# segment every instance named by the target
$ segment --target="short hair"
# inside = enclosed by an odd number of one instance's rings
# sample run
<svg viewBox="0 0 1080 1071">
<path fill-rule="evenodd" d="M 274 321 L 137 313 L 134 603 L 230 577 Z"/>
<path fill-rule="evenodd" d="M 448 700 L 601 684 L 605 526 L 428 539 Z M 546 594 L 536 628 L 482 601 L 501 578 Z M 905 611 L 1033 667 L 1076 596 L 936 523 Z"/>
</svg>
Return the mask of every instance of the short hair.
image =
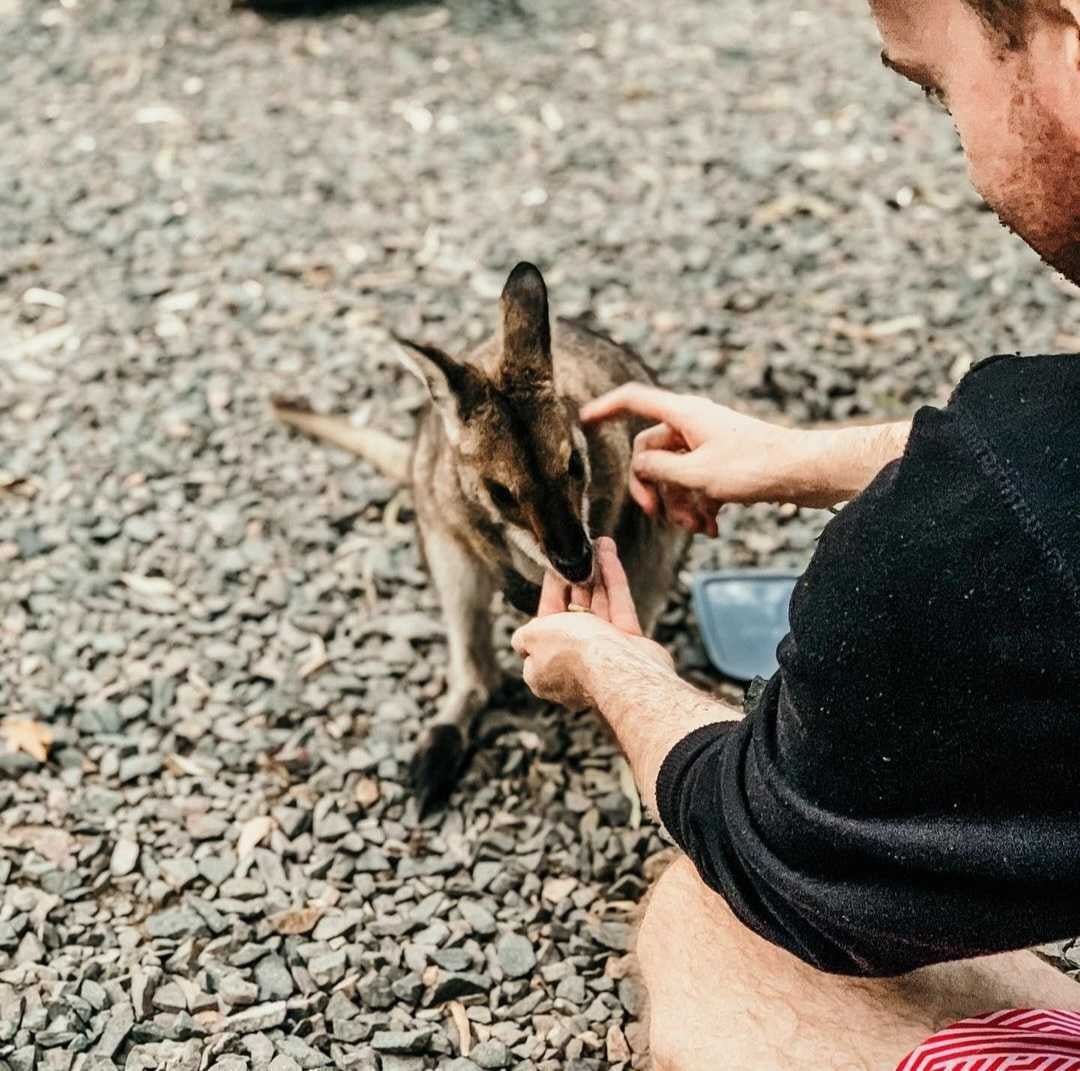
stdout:
<svg viewBox="0 0 1080 1071">
<path fill-rule="evenodd" d="M 1038 0 L 967 0 L 968 5 L 978 13 L 989 27 L 1000 34 L 1008 48 L 1020 48 L 1025 42 L 1027 21 L 1039 4 Z"/>
</svg>

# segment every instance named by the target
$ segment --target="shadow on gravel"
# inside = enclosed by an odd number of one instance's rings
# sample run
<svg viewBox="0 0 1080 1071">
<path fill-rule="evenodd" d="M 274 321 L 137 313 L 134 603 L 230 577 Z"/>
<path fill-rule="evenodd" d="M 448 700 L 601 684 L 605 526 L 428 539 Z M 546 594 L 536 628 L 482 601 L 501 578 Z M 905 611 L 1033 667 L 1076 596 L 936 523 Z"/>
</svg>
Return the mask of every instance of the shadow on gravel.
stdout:
<svg viewBox="0 0 1080 1071">
<path fill-rule="evenodd" d="M 251 10 L 269 19 L 282 20 L 297 18 L 330 18 L 346 14 L 351 14 L 374 18 L 396 11 L 419 8 L 439 9 L 443 6 L 438 0 L 233 0 L 233 8 Z"/>
<path fill-rule="evenodd" d="M 270 21 L 280 21 L 296 19 L 328 19 L 348 14 L 373 19 L 395 12 L 426 9 L 432 12 L 444 12 L 453 20 L 458 30 L 477 29 L 508 21 L 514 23 L 532 23 L 538 15 L 528 5 L 531 0 L 233 0 L 232 5 L 235 10 L 247 9 L 255 12 Z"/>
</svg>

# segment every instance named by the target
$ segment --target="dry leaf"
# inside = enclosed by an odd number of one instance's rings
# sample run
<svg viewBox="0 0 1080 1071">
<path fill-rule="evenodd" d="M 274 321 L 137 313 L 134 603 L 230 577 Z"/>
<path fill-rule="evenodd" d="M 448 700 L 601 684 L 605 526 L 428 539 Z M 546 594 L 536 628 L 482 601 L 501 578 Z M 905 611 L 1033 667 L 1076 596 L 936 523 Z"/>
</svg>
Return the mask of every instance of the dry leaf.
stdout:
<svg viewBox="0 0 1080 1071">
<path fill-rule="evenodd" d="M 64 866 L 74 864 L 74 854 L 80 843 L 65 831 L 46 826 L 17 826 L 0 836 L 0 846 L 8 848 L 29 848 L 55 865 Z"/>
<path fill-rule="evenodd" d="M 47 726 L 31 720 L 9 720 L 3 724 L 3 730 L 9 749 L 15 752 L 21 751 L 42 763 L 47 761 L 50 748 L 54 739 L 52 730 Z"/>
<path fill-rule="evenodd" d="M 631 1058 L 631 1051 L 627 1041 L 621 1029 L 617 1023 L 612 1023 L 609 1028 L 606 1039 L 607 1058 L 610 1064 L 627 1063 Z"/>
<path fill-rule="evenodd" d="M 165 766 L 175 775 L 183 775 L 197 777 L 207 777 L 213 772 L 187 757 L 176 754 L 169 754 L 165 759 Z"/>
<path fill-rule="evenodd" d="M 472 1041 L 469 1021 L 464 1007 L 459 1001 L 451 1001 L 448 1005 L 449 1011 L 457 1030 L 459 1041 L 459 1049 L 461 1057 L 468 1057 L 472 1046 Z"/>
<path fill-rule="evenodd" d="M 313 635 L 311 644 L 304 661 L 298 669 L 298 674 L 301 679 L 305 679 L 328 665 L 329 661 L 324 641 L 317 635 Z"/>
<path fill-rule="evenodd" d="M 297 935 L 310 932 L 318 922 L 326 910 L 321 906 L 309 906 L 305 908 L 291 908 L 268 917 L 267 921 L 272 930 L 279 935 Z"/>
<path fill-rule="evenodd" d="M 621 957 L 610 957 L 605 961 L 604 976 L 617 981 L 622 979 L 633 973 L 635 969 L 635 961 L 632 953 Z"/>
<path fill-rule="evenodd" d="M 0 492 L 4 492 L 30 499 L 34 498 L 37 494 L 39 489 L 35 483 L 29 479 L 15 476 L 0 470 Z"/>
<path fill-rule="evenodd" d="M 238 839 L 237 848 L 238 859 L 242 859 L 251 854 L 254 849 L 276 826 L 274 819 L 268 816 L 257 816 L 247 821 L 242 828 Z"/>
<path fill-rule="evenodd" d="M 366 809 L 374 805 L 379 799 L 381 794 L 379 784 L 376 780 L 369 778 L 363 778 L 358 783 L 356 787 L 354 796 L 357 803 Z"/>
<path fill-rule="evenodd" d="M 853 340 L 870 342 L 890 338 L 903 333 L 922 330 L 926 327 L 925 318 L 919 315 L 910 315 L 866 325 L 849 322 L 841 317 L 834 317 L 829 322 L 829 329 L 836 334 Z"/>
</svg>

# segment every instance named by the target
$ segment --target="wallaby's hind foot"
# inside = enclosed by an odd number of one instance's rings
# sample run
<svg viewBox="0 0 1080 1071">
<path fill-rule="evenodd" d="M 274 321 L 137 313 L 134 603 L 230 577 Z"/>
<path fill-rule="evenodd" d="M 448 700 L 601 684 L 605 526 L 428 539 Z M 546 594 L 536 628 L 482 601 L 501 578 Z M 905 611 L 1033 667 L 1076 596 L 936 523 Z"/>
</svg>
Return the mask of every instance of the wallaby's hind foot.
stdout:
<svg viewBox="0 0 1080 1071">
<path fill-rule="evenodd" d="M 422 817 L 445 806 L 458 783 L 461 775 L 465 756 L 465 744 L 462 732 L 456 725 L 436 724 L 426 731 L 418 746 L 410 770 L 410 784 Z"/>
</svg>

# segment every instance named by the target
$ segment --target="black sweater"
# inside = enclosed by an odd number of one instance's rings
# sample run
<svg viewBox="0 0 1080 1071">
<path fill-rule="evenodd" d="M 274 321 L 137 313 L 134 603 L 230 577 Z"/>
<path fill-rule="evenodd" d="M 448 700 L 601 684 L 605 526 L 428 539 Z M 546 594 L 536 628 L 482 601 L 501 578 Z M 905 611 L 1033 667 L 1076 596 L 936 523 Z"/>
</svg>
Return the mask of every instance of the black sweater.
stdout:
<svg viewBox="0 0 1080 1071">
<path fill-rule="evenodd" d="M 871 976 L 898 974 L 929 963 L 1003 951 L 1080 933 L 1080 357 L 992 358 L 969 372 L 946 408 L 918 411 L 906 451 L 828 525 L 791 602 L 790 633 L 779 648 L 780 668 L 743 721 L 701 728 L 676 746 L 663 765 L 657 787 L 661 820 L 710 885 L 751 929 L 824 971 Z"/>
</svg>

